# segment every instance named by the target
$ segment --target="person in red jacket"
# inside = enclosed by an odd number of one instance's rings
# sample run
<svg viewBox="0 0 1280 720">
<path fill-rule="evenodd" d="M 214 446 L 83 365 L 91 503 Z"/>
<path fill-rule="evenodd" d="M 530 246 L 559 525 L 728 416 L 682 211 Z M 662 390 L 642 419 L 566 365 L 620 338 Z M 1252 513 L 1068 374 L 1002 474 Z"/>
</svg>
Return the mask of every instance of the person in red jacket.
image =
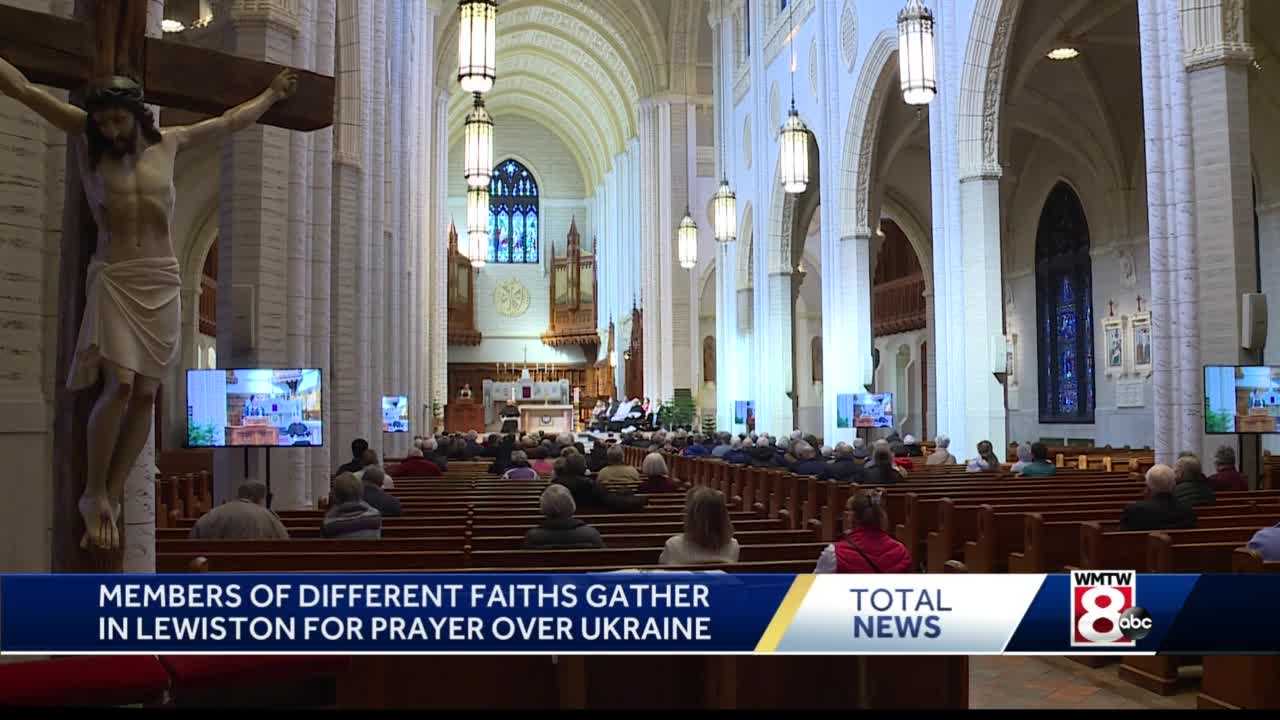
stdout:
<svg viewBox="0 0 1280 720">
<path fill-rule="evenodd" d="M 1234 448 L 1225 445 L 1218 448 L 1215 457 L 1216 474 L 1208 479 L 1216 492 L 1241 491 L 1249 490 L 1247 479 L 1236 469 L 1236 454 Z"/>
<path fill-rule="evenodd" d="M 422 477 L 439 477 L 443 474 L 437 465 L 424 457 L 421 450 L 415 447 L 409 449 L 405 460 L 395 467 L 390 474 L 395 478 Z"/>
<path fill-rule="evenodd" d="M 901 543 L 885 532 L 888 522 L 882 503 L 883 489 L 876 488 L 859 491 L 849 499 L 844 518 L 846 527 L 853 528 L 837 541 L 824 549 L 815 568 L 814 573 L 906 573 L 912 571 L 913 564 L 910 551 Z"/>
</svg>

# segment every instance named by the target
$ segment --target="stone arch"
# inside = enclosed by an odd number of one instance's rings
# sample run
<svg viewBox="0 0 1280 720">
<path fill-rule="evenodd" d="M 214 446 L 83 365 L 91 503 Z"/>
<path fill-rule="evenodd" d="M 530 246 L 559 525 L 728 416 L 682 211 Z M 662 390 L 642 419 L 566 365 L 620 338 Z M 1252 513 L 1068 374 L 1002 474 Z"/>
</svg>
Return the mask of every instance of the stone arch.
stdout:
<svg viewBox="0 0 1280 720">
<path fill-rule="evenodd" d="M 1023 0 L 977 0 L 965 52 L 965 57 L 959 89 L 957 137 L 961 178 L 983 175 L 999 175 L 1001 171 L 999 162 L 1000 108 L 1007 71 L 1007 62 L 1012 30 Z"/>
<path fill-rule="evenodd" d="M 749 201 L 744 207 L 739 225 L 739 230 L 737 262 L 737 275 L 736 291 L 747 290 L 754 287 L 753 209 Z"/>
<path fill-rule="evenodd" d="M 871 234 L 870 221 L 867 213 L 871 157 L 879 119 L 879 109 L 883 102 L 883 77 L 889 72 L 897 52 L 897 37 L 892 31 L 886 30 L 878 34 L 870 46 L 855 88 L 855 96 L 849 112 L 840 175 L 840 232 L 842 237 Z"/>
<path fill-rule="evenodd" d="M 773 195 L 768 222 L 767 241 L 765 262 L 768 274 L 788 272 L 792 269 L 792 244 L 796 230 L 795 225 L 797 211 L 815 209 L 819 201 L 820 189 L 819 169 L 820 151 L 816 137 L 810 132 L 809 147 L 810 179 L 808 188 L 800 196 L 788 194 L 782 189 L 780 160 L 775 165 Z M 809 202 L 801 203 L 801 198 L 807 198 Z"/>
<path fill-rule="evenodd" d="M 919 262 L 924 280 L 926 293 L 932 293 L 933 287 L 932 250 L 931 237 L 925 224 L 920 221 L 914 211 L 894 193 L 886 193 L 881 203 L 881 216 L 894 222 L 906 236 Z"/>
</svg>

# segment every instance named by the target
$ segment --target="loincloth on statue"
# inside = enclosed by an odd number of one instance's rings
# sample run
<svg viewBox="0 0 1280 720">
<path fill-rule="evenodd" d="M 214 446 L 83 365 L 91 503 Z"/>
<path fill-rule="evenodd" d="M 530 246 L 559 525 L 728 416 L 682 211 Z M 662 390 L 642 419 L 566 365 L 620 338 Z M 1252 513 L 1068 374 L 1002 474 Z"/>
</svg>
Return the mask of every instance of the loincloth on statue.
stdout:
<svg viewBox="0 0 1280 720">
<path fill-rule="evenodd" d="M 81 390 L 97 383 L 104 360 L 148 378 L 161 380 L 178 353 L 181 330 L 180 267 L 175 257 L 141 258 L 113 263 L 106 263 L 95 257 L 89 266 L 86 281 L 86 305 L 67 385 L 70 390 Z"/>
</svg>

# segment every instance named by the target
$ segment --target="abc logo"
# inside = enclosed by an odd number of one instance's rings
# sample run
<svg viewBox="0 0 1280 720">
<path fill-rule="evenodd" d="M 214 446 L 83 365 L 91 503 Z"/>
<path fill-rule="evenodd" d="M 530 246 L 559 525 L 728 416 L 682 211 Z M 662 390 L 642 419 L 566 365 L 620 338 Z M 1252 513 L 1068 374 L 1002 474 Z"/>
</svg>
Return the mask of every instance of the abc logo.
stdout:
<svg viewBox="0 0 1280 720">
<path fill-rule="evenodd" d="M 1141 640 L 1147 636 L 1151 631 L 1153 624 L 1151 616 L 1144 608 L 1134 606 L 1127 609 L 1121 613 L 1117 626 L 1124 638 L 1134 641 Z"/>
</svg>

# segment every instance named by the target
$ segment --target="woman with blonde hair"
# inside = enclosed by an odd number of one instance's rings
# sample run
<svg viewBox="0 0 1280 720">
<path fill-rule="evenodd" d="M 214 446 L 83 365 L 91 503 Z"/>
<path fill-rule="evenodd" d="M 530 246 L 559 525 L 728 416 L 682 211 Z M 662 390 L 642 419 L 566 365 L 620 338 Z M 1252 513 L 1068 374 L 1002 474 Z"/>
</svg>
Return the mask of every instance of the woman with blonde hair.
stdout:
<svg viewBox="0 0 1280 720">
<path fill-rule="evenodd" d="M 740 550 L 739 542 L 733 537 L 734 533 L 725 495 L 721 492 L 704 486 L 697 486 L 690 491 L 687 499 L 683 532 L 668 539 L 659 559 L 661 565 L 683 565 L 703 563 L 733 563 L 738 561 Z"/>
<path fill-rule="evenodd" d="M 659 452 L 648 453 L 642 462 L 640 473 L 642 480 L 636 489 L 636 493 L 662 493 L 679 491 L 669 476 L 666 461 Z"/>
</svg>

